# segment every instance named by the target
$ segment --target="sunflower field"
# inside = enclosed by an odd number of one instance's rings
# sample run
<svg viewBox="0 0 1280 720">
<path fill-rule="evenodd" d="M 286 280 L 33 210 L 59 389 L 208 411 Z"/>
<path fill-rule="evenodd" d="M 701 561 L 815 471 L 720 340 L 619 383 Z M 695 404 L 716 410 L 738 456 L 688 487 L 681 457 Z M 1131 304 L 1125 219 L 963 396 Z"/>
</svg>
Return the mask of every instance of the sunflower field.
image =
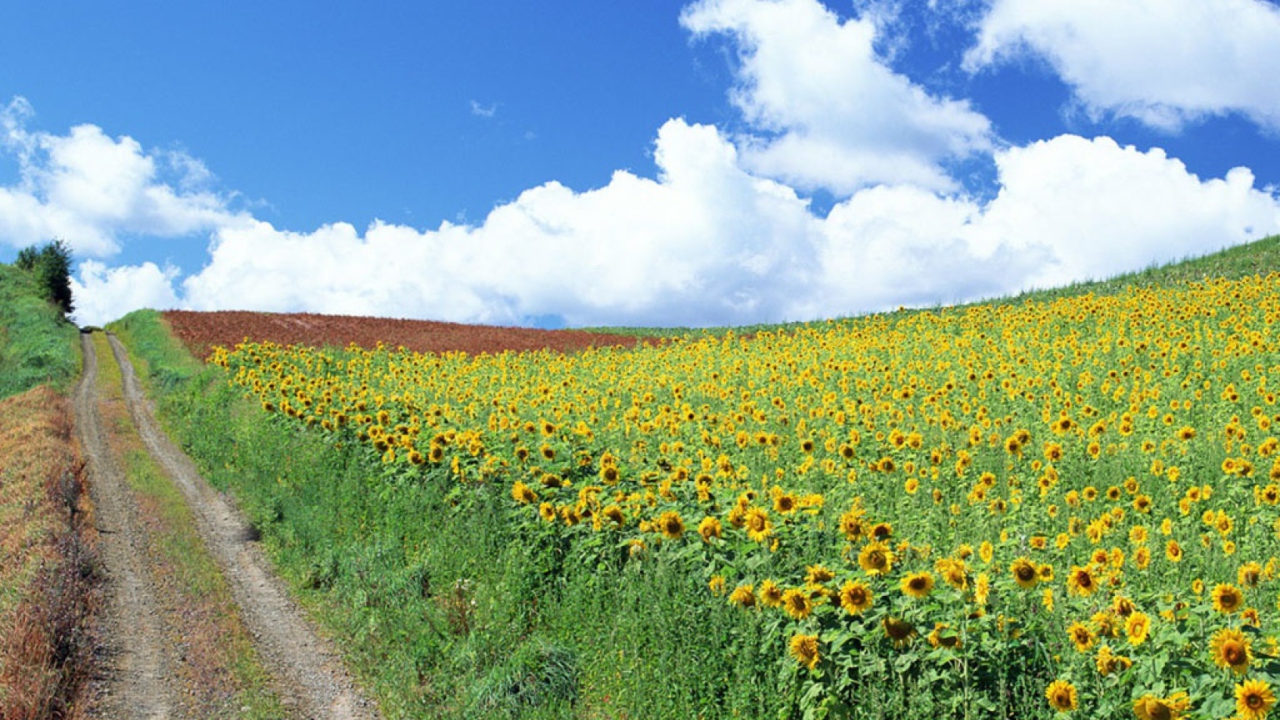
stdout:
<svg viewBox="0 0 1280 720">
<path fill-rule="evenodd" d="M 767 638 L 779 691 L 805 717 L 864 716 L 888 693 L 927 693 L 943 714 L 982 716 L 1015 706 L 1094 717 L 1267 717 L 1280 679 L 1280 388 L 1280 273 L 1067 298 L 883 314 L 753 334 L 680 339 L 574 353 L 420 354 L 386 347 L 329 349 L 247 342 L 214 351 L 211 359 L 275 421 L 361 452 L 385 485 L 446 484 L 456 489 L 454 513 L 468 513 L 468 488 L 499 488 L 512 524 L 611 568 L 678 556 L 698 578 L 706 607 L 730 608 Z"/>
</svg>

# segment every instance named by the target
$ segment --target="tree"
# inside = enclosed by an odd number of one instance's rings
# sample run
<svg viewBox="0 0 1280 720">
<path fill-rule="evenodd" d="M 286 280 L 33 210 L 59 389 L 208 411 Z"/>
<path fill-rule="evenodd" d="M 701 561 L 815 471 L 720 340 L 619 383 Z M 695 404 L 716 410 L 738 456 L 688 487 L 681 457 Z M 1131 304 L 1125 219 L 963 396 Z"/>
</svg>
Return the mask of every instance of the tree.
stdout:
<svg viewBox="0 0 1280 720">
<path fill-rule="evenodd" d="M 38 249 L 33 245 L 20 251 L 15 262 L 16 266 L 34 274 L 38 282 L 45 292 L 46 298 L 60 309 L 64 317 L 70 315 L 74 309 L 70 280 L 71 264 L 71 250 L 62 239 L 56 239 Z"/>
</svg>

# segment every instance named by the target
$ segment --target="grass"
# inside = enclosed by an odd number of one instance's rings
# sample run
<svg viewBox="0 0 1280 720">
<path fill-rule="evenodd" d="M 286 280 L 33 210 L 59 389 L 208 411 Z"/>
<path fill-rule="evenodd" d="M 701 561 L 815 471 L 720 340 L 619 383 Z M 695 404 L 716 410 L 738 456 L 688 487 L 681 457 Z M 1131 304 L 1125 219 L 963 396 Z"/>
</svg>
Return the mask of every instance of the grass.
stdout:
<svg viewBox="0 0 1280 720">
<path fill-rule="evenodd" d="M 184 661 L 177 674 L 204 717 L 276 718 L 283 711 L 271 688 L 270 677 L 261 664 L 226 581 L 198 534 L 194 518 L 182 494 L 148 453 L 125 407 L 120 368 L 111 358 L 111 350 L 104 333 L 93 334 L 95 351 L 100 360 L 98 377 L 99 407 L 110 445 L 138 503 L 140 520 L 147 532 L 146 558 L 161 591 L 160 605 L 171 626 L 182 630 L 178 641 Z"/>
<path fill-rule="evenodd" d="M 78 334 L 42 296 L 33 276 L 12 266 L 0 264 L 0 558 L 0 719 L 49 718 L 73 712 L 76 698 L 90 671 L 91 619 L 98 602 L 93 545 L 92 507 L 85 492 L 84 467 L 74 442 L 72 412 L 64 394 L 79 370 Z"/>
<path fill-rule="evenodd" d="M 34 276 L 11 265 L 0 265 L 0 398 L 11 396 L 46 382 L 64 393 L 79 374 L 78 333 L 75 326 L 63 320 L 59 311 L 40 296 Z"/>
</svg>

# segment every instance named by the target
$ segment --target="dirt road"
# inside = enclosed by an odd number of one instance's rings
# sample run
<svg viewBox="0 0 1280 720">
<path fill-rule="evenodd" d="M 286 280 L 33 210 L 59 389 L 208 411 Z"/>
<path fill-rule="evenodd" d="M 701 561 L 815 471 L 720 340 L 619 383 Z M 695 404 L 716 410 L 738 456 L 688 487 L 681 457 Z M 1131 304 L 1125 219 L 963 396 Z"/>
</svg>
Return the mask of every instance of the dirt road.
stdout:
<svg viewBox="0 0 1280 720">
<path fill-rule="evenodd" d="M 222 571 L 285 708 L 295 717 L 339 720 L 377 717 L 376 707 L 359 693 L 330 643 L 319 636 L 273 572 L 239 511 L 201 477 L 190 458 L 174 446 L 155 421 L 151 405 L 143 393 L 124 348 L 114 336 L 109 336 L 114 359 L 120 366 L 127 409 L 147 449 L 180 490 L 193 514 L 202 540 Z M 130 538 L 137 530 L 112 494 L 124 492 L 124 480 L 111 466 L 98 429 L 94 398 L 96 363 L 93 346 L 84 336 L 84 376 L 76 394 L 76 411 L 95 480 L 94 488 L 102 498 L 99 511 L 103 526 L 121 528 L 105 535 L 111 543 L 104 553 L 112 587 L 111 620 L 107 623 L 109 645 L 118 645 L 113 670 L 116 717 L 174 717 L 171 690 L 165 683 L 166 652 L 163 638 L 144 621 L 156 613 L 148 606 L 148 589 Z"/>
<path fill-rule="evenodd" d="M 97 362 L 89 335 L 81 335 L 84 361 L 83 373 L 74 395 L 76 424 L 88 462 L 91 484 L 91 497 L 96 509 L 100 557 L 107 575 L 101 679 L 106 688 L 100 700 L 100 710 L 109 717 L 172 718 L 176 709 L 169 669 L 174 663 L 158 623 L 156 587 L 141 555 L 145 540 L 125 478 L 109 451 L 97 405 L 96 381 Z"/>
</svg>

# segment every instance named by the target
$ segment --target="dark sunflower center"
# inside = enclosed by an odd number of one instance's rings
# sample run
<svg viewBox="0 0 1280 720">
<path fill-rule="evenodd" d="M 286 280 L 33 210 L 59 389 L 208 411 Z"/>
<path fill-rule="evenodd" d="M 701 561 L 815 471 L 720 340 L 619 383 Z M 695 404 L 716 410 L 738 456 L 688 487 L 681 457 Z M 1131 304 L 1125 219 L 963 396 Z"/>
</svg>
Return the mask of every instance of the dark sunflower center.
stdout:
<svg viewBox="0 0 1280 720">
<path fill-rule="evenodd" d="M 1245 659 L 1244 649 L 1238 643 L 1230 642 L 1223 646 L 1223 656 L 1229 665 L 1238 665 L 1243 663 Z"/>
</svg>

